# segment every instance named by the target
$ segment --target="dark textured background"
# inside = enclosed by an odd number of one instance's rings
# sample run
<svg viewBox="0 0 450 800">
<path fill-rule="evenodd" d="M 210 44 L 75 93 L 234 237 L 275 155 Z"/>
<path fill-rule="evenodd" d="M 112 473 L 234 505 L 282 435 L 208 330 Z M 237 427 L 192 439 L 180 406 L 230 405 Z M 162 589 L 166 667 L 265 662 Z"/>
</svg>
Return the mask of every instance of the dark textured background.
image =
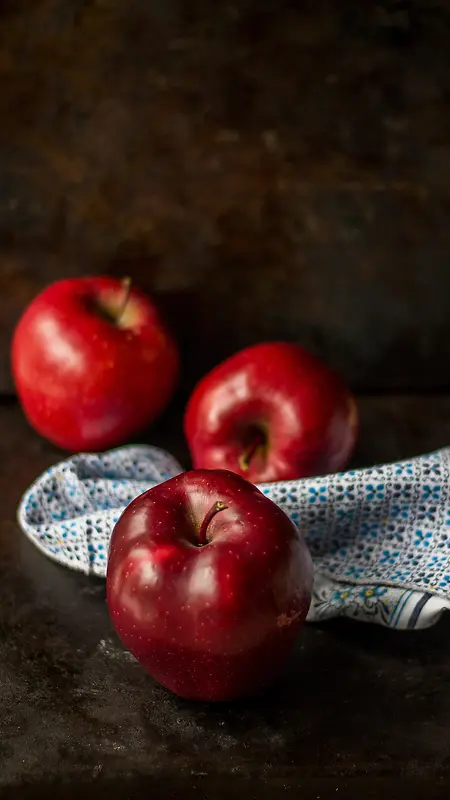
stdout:
<svg viewBox="0 0 450 800">
<path fill-rule="evenodd" d="M 278 337 L 305 343 L 342 371 L 356 389 L 449 387 L 450 315 L 450 71 L 448 66 L 450 4 L 443 0 L 374 3 L 349 0 L 240 0 L 236 2 L 185 0 L 2 0 L 0 7 L 0 389 L 10 390 L 7 347 L 11 329 L 26 301 L 45 283 L 63 275 L 96 270 L 131 273 L 139 283 L 157 293 L 184 344 L 186 385 L 226 353 L 261 338 Z"/>
</svg>

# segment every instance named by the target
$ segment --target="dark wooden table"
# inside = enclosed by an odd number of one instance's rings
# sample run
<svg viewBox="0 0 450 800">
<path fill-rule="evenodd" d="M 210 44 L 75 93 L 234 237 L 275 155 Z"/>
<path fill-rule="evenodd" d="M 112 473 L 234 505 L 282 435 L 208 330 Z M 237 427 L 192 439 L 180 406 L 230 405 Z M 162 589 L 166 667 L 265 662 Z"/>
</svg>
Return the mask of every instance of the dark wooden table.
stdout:
<svg viewBox="0 0 450 800">
<path fill-rule="evenodd" d="M 271 798 L 298 797 L 302 800 L 428 798 L 448 798 L 450 791 L 450 758 L 448 735 L 450 716 L 450 619 L 425 632 L 402 633 L 354 623 L 336 623 L 306 628 L 283 678 L 264 698 L 227 706 L 212 706 L 183 702 L 156 685 L 119 645 L 108 618 L 103 582 L 80 576 L 50 563 L 21 535 L 14 518 L 19 497 L 32 479 L 62 456 L 30 431 L 14 401 L 5 400 L 0 408 L 1 432 L 0 488 L 3 511 L 0 532 L 0 798 L 133 798 Z M 363 434 L 357 464 L 393 459 L 442 446 L 450 441 L 450 397 L 362 397 Z M 170 412 L 150 439 L 171 449 L 185 461 L 178 414 Z"/>
</svg>

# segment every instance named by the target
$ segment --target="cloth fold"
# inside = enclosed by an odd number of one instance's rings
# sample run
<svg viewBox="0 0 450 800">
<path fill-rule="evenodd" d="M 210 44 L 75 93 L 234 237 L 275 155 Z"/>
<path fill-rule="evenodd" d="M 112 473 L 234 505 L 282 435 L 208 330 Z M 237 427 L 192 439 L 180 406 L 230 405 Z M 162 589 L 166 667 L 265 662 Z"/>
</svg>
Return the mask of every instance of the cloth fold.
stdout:
<svg viewBox="0 0 450 800">
<path fill-rule="evenodd" d="M 260 489 L 286 512 L 306 537 L 315 565 L 314 593 L 308 619 L 313 622 L 342 615 L 399 629 L 425 628 L 435 623 L 450 604 L 450 447 L 405 461 L 315 478 L 260 485 Z M 100 454 L 78 454 L 52 467 L 39 477 L 23 496 L 18 511 L 19 524 L 30 540 L 50 558 L 67 567 L 100 577 L 105 577 L 109 542 L 113 526 L 128 503 L 143 491 L 183 471 L 181 465 L 168 453 L 158 448 L 142 445 L 131 445 Z"/>
</svg>

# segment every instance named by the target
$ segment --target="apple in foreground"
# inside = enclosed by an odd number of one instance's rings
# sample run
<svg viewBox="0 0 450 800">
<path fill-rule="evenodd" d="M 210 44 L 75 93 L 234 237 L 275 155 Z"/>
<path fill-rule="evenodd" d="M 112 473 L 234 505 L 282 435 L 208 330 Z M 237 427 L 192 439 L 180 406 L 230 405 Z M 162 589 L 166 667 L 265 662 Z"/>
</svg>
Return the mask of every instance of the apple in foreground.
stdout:
<svg viewBox="0 0 450 800">
<path fill-rule="evenodd" d="M 211 701 L 226 701 L 258 692 L 275 678 L 284 665 L 309 609 L 313 576 L 312 562 L 304 540 L 286 514 L 253 485 L 234 473 L 220 470 L 193 470 L 173 478 L 143 493 L 127 507 L 115 527 L 111 539 L 107 573 L 107 600 L 111 619 L 122 642 L 157 681 L 184 698 Z"/>
<path fill-rule="evenodd" d="M 290 480 L 341 470 L 345 467 L 353 451 L 358 431 L 358 414 L 354 397 L 340 377 L 314 356 L 295 344 L 275 342 L 255 345 L 234 355 L 219 365 L 201 380 L 191 395 L 185 414 L 185 432 L 195 468 L 232 470 L 255 483 Z"/>
<path fill-rule="evenodd" d="M 178 374 L 179 360 L 178 349 L 151 300 L 125 280 L 121 281 L 111 277 L 84 277 L 58 281 L 47 288 L 34 299 L 25 311 L 16 328 L 12 348 L 12 368 L 18 395 L 29 422 L 43 436 L 60 447 L 71 451 L 88 450 L 102 450 L 119 444 L 150 423 L 160 414 L 172 395 Z"/>
</svg>

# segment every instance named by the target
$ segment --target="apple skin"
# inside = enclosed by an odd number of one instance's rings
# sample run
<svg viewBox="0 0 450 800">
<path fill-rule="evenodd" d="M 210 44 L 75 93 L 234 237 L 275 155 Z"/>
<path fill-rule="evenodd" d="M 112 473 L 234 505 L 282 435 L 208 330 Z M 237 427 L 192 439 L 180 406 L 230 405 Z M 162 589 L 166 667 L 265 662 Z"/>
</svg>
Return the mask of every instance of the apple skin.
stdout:
<svg viewBox="0 0 450 800">
<path fill-rule="evenodd" d="M 295 344 L 274 342 L 255 345 L 239 352 L 217 366 L 197 384 L 189 400 L 185 414 L 184 427 L 194 468 L 233 470 L 254 483 L 290 480 L 342 470 L 348 462 L 355 446 L 358 432 L 358 413 L 355 399 L 340 377 L 314 356 Z"/>
<path fill-rule="evenodd" d="M 114 528 L 110 545 L 107 573 L 107 600 L 111 619 L 122 642 L 158 682 L 183 698 L 209 701 L 226 701 L 259 692 L 279 674 L 299 633 L 310 606 L 313 576 L 313 566 L 306 543 L 285 513 L 254 486 L 234 473 L 220 470 L 193 470 L 168 480 L 141 495 L 128 506 Z M 219 501 L 225 507 L 218 511 L 214 508 Z"/>
<path fill-rule="evenodd" d="M 71 451 L 106 449 L 126 441 L 134 434 L 150 423 L 161 413 L 174 391 L 179 369 L 178 349 L 151 300 L 126 282 L 110 277 L 84 277 L 58 281 L 47 288 L 32 301 L 19 321 L 14 334 L 12 348 L 12 370 L 19 399 L 30 424 L 43 436 L 61 448 Z"/>
</svg>

